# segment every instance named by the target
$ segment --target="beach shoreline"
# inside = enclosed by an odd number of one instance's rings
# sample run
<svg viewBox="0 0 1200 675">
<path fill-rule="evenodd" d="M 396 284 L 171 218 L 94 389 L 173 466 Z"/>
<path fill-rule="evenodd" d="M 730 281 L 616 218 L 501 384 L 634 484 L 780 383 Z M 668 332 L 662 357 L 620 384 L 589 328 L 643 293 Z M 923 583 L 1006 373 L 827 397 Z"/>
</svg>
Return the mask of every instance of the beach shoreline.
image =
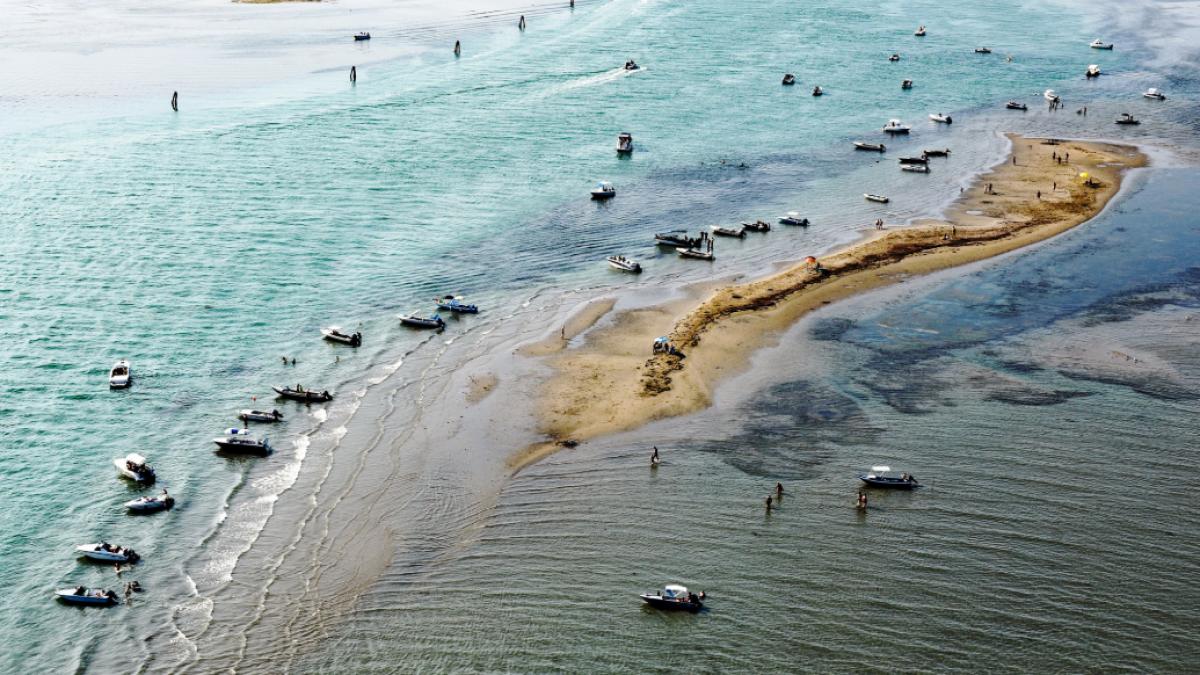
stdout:
<svg viewBox="0 0 1200 675">
<path fill-rule="evenodd" d="M 553 452 L 560 447 L 636 428 L 656 420 L 695 412 L 709 406 L 716 384 L 745 369 L 756 350 L 772 345 L 786 329 L 810 311 L 845 298 L 916 276 L 992 258 L 1052 238 L 1097 216 L 1120 190 L 1125 171 L 1148 165 L 1147 154 L 1132 146 L 1098 141 L 1058 141 L 1007 134 L 1011 148 L 1003 161 L 977 177 L 939 219 L 921 219 L 907 226 L 864 231 L 864 238 L 811 262 L 800 262 L 759 279 L 709 290 L 706 296 L 619 312 L 603 321 L 589 315 L 588 324 L 596 324 L 578 347 L 528 352 L 544 358 L 551 371 L 539 403 L 539 430 L 548 440 L 515 454 L 510 463 L 516 470 Z M 686 355 L 652 354 L 650 345 L 662 335 Z"/>
</svg>

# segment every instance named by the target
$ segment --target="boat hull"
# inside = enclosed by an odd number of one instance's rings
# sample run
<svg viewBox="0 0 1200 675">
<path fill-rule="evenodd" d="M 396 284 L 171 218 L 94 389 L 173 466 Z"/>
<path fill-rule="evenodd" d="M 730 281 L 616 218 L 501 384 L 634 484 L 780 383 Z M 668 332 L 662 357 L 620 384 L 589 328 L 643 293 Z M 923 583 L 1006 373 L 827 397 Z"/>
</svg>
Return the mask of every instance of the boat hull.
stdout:
<svg viewBox="0 0 1200 675">
<path fill-rule="evenodd" d="M 912 490 L 921 486 L 914 481 L 906 480 L 895 478 L 886 478 L 874 477 L 863 475 L 858 478 L 869 487 L 902 490 Z"/>
<path fill-rule="evenodd" d="M 76 595 L 70 591 L 59 590 L 55 592 L 57 600 L 69 604 L 96 606 L 104 606 L 113 605 L 117 602 L 114 598 L 107 596 Z"/>
<path fill-rule="evenodd" d="M 169 498 L 165 500 L 156 499 L 151 501 L 144 501 L 134 500 L 126 503 L 125 506 L 129 511 L 139 513 L 151 513 L 171 509 L 174 504 L 174 498 Z"/>
<path fill-rule="evenodd" d="M 281 397 L 283 398 L 305 402 L 325 402 L 333 400 L 333 396 L 327 392 L 299 391 L 287 389 L 283 389 L 276 387 L 271 388 Z"/>
<path fill-rule="evenodd" d="M 643 594 L 638 596 L 648 605 L 656 609 L 667 611 L 683 611 L 693 613 L 699 612 L 703 607 L 702 602 L 679 601 L 664 598 L 660 596 L 651 594 Z"/>
<path fill-rule="evenodd" d="M 233 443 L 220 439 L 214 439 L 214 443 L 217 447 L 217 452 L 265 455 L 271 452 L 269 445 L 255 443 L 251 444 L 237 443 Z"/>
</svg>

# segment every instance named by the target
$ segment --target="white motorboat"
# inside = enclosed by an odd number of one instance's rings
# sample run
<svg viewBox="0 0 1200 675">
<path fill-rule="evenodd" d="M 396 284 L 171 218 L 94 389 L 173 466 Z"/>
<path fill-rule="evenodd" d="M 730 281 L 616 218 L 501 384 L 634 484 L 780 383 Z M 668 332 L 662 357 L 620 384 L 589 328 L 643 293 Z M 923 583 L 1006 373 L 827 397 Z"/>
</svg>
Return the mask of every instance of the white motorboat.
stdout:
<svg viewBox="0 0 1200 675">
<path fill-rule="evenodd" d="M 894 53 L 887 59 L 891 62 L 895 62 L 899 61 L 901 57 L 898 53 Z"/>
<path fill-rule="evenodd" d="M 132 548 L 111 545 L 105 542 L 77 545 L 76 550 L 84 557 L 93 560 L 110 563 L 137 563 L 141 558 Z"/>
<path fill-rule="evenodd" d="M 926 29 L 924 25 L 920 25 L 914 33 L 915 36 L 922 37 L 926 36 Z"/>
<path fill-rule="evenodd" d="M 1044 99 L 1051 103 L 1057 103 L 1062 99 L 1057 95 L 1053 89 L 1046 89 L 1043 95 Z"/>
<path fill-rule="evenodd" d="M 147 460 L 141 455 L 136 453 L 130 453 L 124 458 L 116 458 L 112 461 L 119 473 L 124 477 L 139 483 L 149 484 L 154 482 L 156 478 L 155 470 L 147 464 Z"/>
<path fill-rule="evenodd" d="M 611 267 L 623 271 L 633 273 L 640 273 L 642 269 L 641 265 L 636 261 L 621 255 L 608 256 L 607 261 Z"/>
<path fill-rule="evenodd" d="M 169 495 L 165 489 L 159 495 L 151 496 L 145 496 L 126 502 L 125 506 L 129 511 L 145 513 L 169 509 L 173 507 L 175 503 L 175 499 Z"/>
<path fill-rule="evenodd" d="M 902 171 L 918 173 L 930 173 L 930 168 L 924 164 L 905 164 L 900 167 Z"/>
<path fill-rule="evenodd" d="M 930 114 L 929 119 L 935 122 L 940 123 L 951 124 L 953 121 L 951 116 L 939 113 L 935 114 Z"/>
<path fill-rule="evenodd" d="M 439 298 L 435 298 L 435 304 L 439 310 L 443 310 L 458 314 L 478 314 L 479 310 L 478 305 L 467 303 L 463 296 L 446 295 Z"/>
<path fill-rule="evenodd" d="M 876 194 L 864 193 L 863 197 L 869 201 L 880 203 L 887 203 L 891 200 L 887 196 L 877 195 Z"/>
<path fill-rule="evenodd" d="M 632 135 L 626 131 L 618 135 L 618 142 L 616 148 L 616 152 L 620 155 L 631 155 L 634 149 Z"/>
<path fill-rule="evenodd" d="M 1087 67 L 1085 74 L 1088 79 L 1097 77 L 1102 74 L 1102 72 L 1098 64 L 1092 64 Z"/>
<path fill-rule="evenodd" d="M 690 247 L 697 242 L 689 237 L 686 230 L 672 230 L 667 232 L 655 233 L 655 239 L 657 246 L 662 246 L 679 247 L 677 246 Z"/>
<path fill-rule="evenodd" d="M 992 50 L 987 47 L 979 47 L 974 49 L 975 54 L 991 54 Z"/>
<path fill-rule="evenodd" d="M 779 218 L 778 222 L 784 225 L 788 225 L 806 227 L 810 224 L 808 219 L 803 217 L 799 212 L 794 211 L 790 211 L 784 216 Z"/>
<path fill-rule="evenodd" d="M 905 79 L 902 81 L 901 88 L 904 90 L 908 90 L 912 89 L 913 85 L 913 81 L 910 79 Z"/>
<path fill-rule="evenodd" d="M 63 602 L 73 604 L 107 606 L 118 604 L 118 596 L 114 591 L 105 589 L 94 589 L 81 586 L 72 588 L 55 590 L 56 599 Z"/>
<path fill-rule="evenodd" d="M 1122 113 L 1118 118 L 1115 123 L 1119 125 L 1137 125 L 1141 122 L 1135 118 L 1135 117 L 1128 113 Z"/>
<path fill-rule="evenodd" d="M 590 193 L 593 200 L 606 200 L 615 196 L 616 190 L 612 183 L 605 181 L 601 181 L 597 185 Z"/>
<path fill-rule="evenodd" d="M 254 421 L 257 422 L 265 422 L 269 423 L 280 422 L 283 420 L 283 415 L 277 410 L 265 411 L 254 409 L 243 409 L 239 411 L 238 418 L 246 422 Z"/>
<path fill-rule="evenodd" d="M 711 261 L 715 259 L 714 253 L 710 250 L 705 250 L 694 248 L 686 248 L 680 247 L 675 249 L 680 257 L 698 259 Z"/>
<path fill-rule="evenodd" d="M 130 386 L 132 379 L 131 368 L 128 360 L 124 359 L 120 359 L 114 364 L 110 370 L 109 379 L 109 387 L 115 389 L 126 388 Z"/>
<path fill-rule="evenodd" d="M 645 603 L 657 609 L 670 610 L 678 610 L 692 612 L 698 612 L 703 609 L 703 602 L 707 596 L 702 592 L 698 594 L 692 593 L 683 585 L 670 584 L 665 586 L 663 590 L 653 593 L 645 593 L 638 595 Z"/>
<path fill-rule="evenodd" d="M 733 228 L 714 225 L 710 227 L 714 235 L 730 237 L 744 238 L 746 234 L 745 228 L 741 227 Z"/>
<path fill-rule="evenodd" d="M 403 325 L 415 328 L 438 329 L 444 328 L 445 324 L 444 320 L 436 313 L 431 317 L 423 317 L 413 314 L 401 314 L 397 317 Z"/>
<path fill-rule="evenodd" d="M 911 130 L 910 126 L 902 124 L 900 120 L 896 119 L 891 119 L 882 129 L 883 132 L 891 134 L 908 134 Z"/>
<path fill-rule="evenodd" d="M 877 144 L 862 142 L 854 142 L 854 146 L 858 150 L 882 152 L 886 151 L 886 146 L 883 144 Z"/>
<path fill-rule="evenodd" d="M 1012 110 L 1016 110 L 1027 111 L 1027 105 L 1016 101 L 1008 101 L 1006 104 L 1006 108 Z"/>
<path fill-rule="evenodd" d="M 243 452 L 261 454 L 268 454 L 272 451 L 267 438 L 255 438 L 248 429 L 228 428 L 223 437 L 214 438 L 213 442 L 218 446 L 219 451 L 234 452 Z"/>
<path fill-rule="evenodd" d="M 1107 50 L 1111 50 L 1115 47 L 1112 43 L 1104 43 L 1101 39 L 1097 38 L 1088 45 L 1094 49 Z"/>
<path fill-rule="evenodd" d="M 304 389 L 298 384 L 296 388 L 286 387 L 271 387 L 279 396 L 287 399 L 296 400 L 308 403 L 311 402 L 326 402 L 332 400 L 333 396 L 326 390 L 319 391 L 310 389 Z"/>
<path fill-rule="evenodd" d="M 1149 88 L 1144 94 L 1143 92 L 1143 97 L 1147 98 L 1161 101 L 1166 99 L 1166 96 L 1162 93 L 1156 88 Z"/>
<path fill-rule="evenodd" d="M 338 326 L 329 326 L 320 330 L 325 340 L 348 345 L 354 347 L 360 346 L 362 339 L 361 332 L 348 333 Z"/>
<path fill-rule="evenodd" d="M 795 76 L 791 73 L 785 73 L 782 79 L 782 85 L 787 86 L 791 86 L 795 84 Z"/>
</svg>

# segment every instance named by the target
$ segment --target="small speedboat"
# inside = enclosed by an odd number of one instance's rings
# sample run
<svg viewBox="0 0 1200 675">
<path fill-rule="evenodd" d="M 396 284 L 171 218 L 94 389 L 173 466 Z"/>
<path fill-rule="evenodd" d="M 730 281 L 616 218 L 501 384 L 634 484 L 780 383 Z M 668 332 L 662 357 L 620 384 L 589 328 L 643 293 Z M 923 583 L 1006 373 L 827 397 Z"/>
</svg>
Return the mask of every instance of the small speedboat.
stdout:
<svg viewBox="0 0 1200 675">
<path fill-rule="evenodd" d="M 908 134 L 911 130 L 910 126 L 902 124 L 900 120 L 896 119 L 891 119 L 882 129 L 883 132 L 891 134 Z"/>
<path fill-rule="evenodd" d="M 86 544 L 76 546 L 77 552 L 88 559 L 110 563 L 137 563 L 141 558 L 132 548 L 111 545 L 105 542 Z"/>
<path fill-rule="evenodd" d="M 951 116 L 939 113 L 935 114 L 930 114 L 929 119 L 935 122 L 949 124 L 951 124 L 953 121 Z"/>
<path fill-rule="evenodd" d="M 1149 88 L 1143 95 L 1144 98 L 1152 99 L 1161 101 L 1166 99 L 1166 96 L 1162 93 L 1156 88 Z"/>
<path fill-rule="evenodd" d="M 920 486 L 915 477 L 907 473 L 902 473 L 898 476 L 892 474 L 889 466 L 873 466 L 870 472 L 859 476 L 861 481 L 872 487 L 899 489 L 906 489 L 910 490 Z"/>
<path fill-rule="evenodd" d="M 782 79 L 782 85 L 786 86 L 790 86 L 795 84 L 795 79 L 794 75 L 790 73 L 786 73 Z"/>
<path fill-rule="evenodd" d="M 354 41 L 363 41 L 370 40 L 371 36 L 369 32 L 359 32 L 353 36 Z"/>
<path fill-rule="evenodd" d="M 132 378 L 130 365 L 127 359 L 121 359 L 116 362 L 110 370 L 109 379 L 109 387 L 115 389 L 126 388 L 131 385 Z"/>
<path fill-rule="evenodd" d="M 639 273 L 643 270 L 641 266 L 638 262 L 621 255 L 608 256 L 607 261 L 611 267 L 623 271 L 633 273 Z"/>
<path fill-rule="evenodd" d="M 913 85 L 913 81 L 910 79 L 905 79 L 902 81 L 901 88 L 904 90 L 908 90 L 912 89 Z"/>
<path fill-rule="evenodd" d="M 926 35 L 926 29 L 924 25 L 920 25 L 916 31 L 914 32 L 914 36 L 923 37 Z"/>
<path fill-rule="evenodd" d="M 618 154 L 625 155 L 632 154 L 634 148 L 632 134 L 625 132 L 618 134 L 618 142 L 616 147 L 616 151 Z"/>
<path fill-rule="evenodd" d="M 1115 122 L 1116 124 L 1121 125 L 1137 125 L 1141 122 L 1135 118 L 1129 113 L 1122 113 Z"/>
<path fill-rule="evenodd" d="M 690 248 L 678 247 L 676 250 L 679 256 L 686 258 L 705 260 L 711 261 L 715 259 L 714 253 L 710 250 L 704 250 L 696 248 Z"/>
<path fill-rule="evenodd" d="M 1057 95 L 1053 89 L 1046 89 L 1043 95 L 1044 99 L 1051 103 L 1057 103 L 1062 99 Z"/>
<path fill-rule="evenodd" d="M 441 329 L 445 327 L 445 322 L 439 315 L 435 314 L 430 317 L 423 317 L 413 314 L 402 314 L 397 316 L 402 325 L 414 328 L 433 329 Z"/>
<path fill-rule="evenodd" d="M 640 68 L 633 59 L 628 59 L 624 65 L 624 70 L 629 71 L 639 70 Z"/>
<path fill-rule="evenodd" d="M 130 511 L 135 512 L 147 513 L 170 509 L 175 505 L 175 499 L 169 495 L 165 489 L 159 495 L 151 496 L 143 496 L 125 503 L 125 507 Z"/>
<path fill-rule="evenodd" d="M 654 235 L 657 245 L 675 247 L 681 246 L 686 247 L 691 247 L 694 242 L 692 238 L 688 237 L 686 230 L 674 230 L 666 232 L 658 233 Z"/>
<path fill-rule="evenodd" d="M 477 305 L 464 303 L 462 296 L 446 295 L 435 300 L 436 305 L 439 310 L 449 311 L 453 313 L 472 314 L 477 314 L 479 311 Z"/>
<path fill-rule="evenodd" d="M 918 173 L 930 173 L 930 169 L 927 165 L 921 164 L 911 164 L 909 165 L 903 165 L 900 167 L 902 171 Z"/>
<path fill-rule="evenodd" d="M 753 222 L 742 223 L 741 226 L 745 231 L 762 232 L 769 232 L 771 228 L 770 223 L 761 220 L 757 220 Z"/>
<path fill-rule="evenodd" d="M 898 53 L 892 53 L 894 54 L 890 55 L 888 60 L 891 62 L 895 62 L 899 61 L 901 57 Z"/>
<path fill-rule="evenodd" d="M 605 181 L 601 181 L 597 185 L 590 193 L 593 200 L 606 200 L 615 196 L 616 190 L 612 183 Z"/>
<path fill-rule="evenodd" d="M 887 203 L 891 200 L 887 196 L 877 195 L 876 194 L 864 193 L 864 198 L 869 201 L 880 203 Z"/>
<path fill-rule="evenodd" d="M 979 47 L 974 49 L 974 53 L 979 54 L 991 54 L 992 50 L 987 47 Z"/>
<path fill-rule="evenodd" d="M 296 388 L 284 387 L 271 387 L 280 397 L 305 402 L 324 402 L 332 400 L 333 396 L 327 391 L 318 391 L 305 389 L 298 384 Z"/>
<path fill-rule="evenodd" d="M 254 409 L 243 409 L 239 411 L 238 418 L 246 422 L 254 421 L 259 422 L 273 423 L 282 421 L 284 416 L 277 410 L 265 411 Z"/>
<path fill-rule="evenodd" d="M 325 340 L 348 345 L 354 347 L 360 346 L 362 341 L 362 337 L 360 332 L 350 333 L 345 332 L 338 326 L 329 326 L 320 330 Z"/>
<path fill-rule="evenodd" d="M 914 164 L 918 164 L 923 165 L 928 163 L 928 159 L 923 154 L 922 156 L 910 157 L 903 157 L 899 158 L 899 163 L 903 165 Z"/>
<path fill-rule="evenodd" d="M 1105 43 L 1098 38 L 1089 44 L 1089 46 L 1094 49 L 1107 50 L 1112 50 L 1115 46 L 1111 43 Z"/>
<path fill-rule="evenodd" d="M 864 142 L 854 142 L 854 145 L 857 150 L 871 151 L 882 152 L 886 151 L 886 146 L 883 144 L 876 144 Z"/>
<path fill-rule="evenodd" d="M 665 586 L 663 590 L 652 593 L 644 593 L 639 596 L 644 602 L 657 609 L 697 612 L 703 609 L 703 602 L 707 596 L 702 592 L 698 594 L 692 593 L 684 586 L 671 584 Z"/>
<path fill-rule="evenodd" d="M 152 483 L 157 479 L 154 469 L 148 465 L 147 461 L 141 454 L 131 453 L 124 458 L 115 458 L 112 462 L 122 476 L 139 483 L 148 484 Z"/>
<path fill-rule="evenodd" d="M 923 156 L 928 157 L 945 157 L 952 153 L 948 147 L 943 149 L 927 149 L 922 152 Z"/>
<path fill-rule="evenodd" d="M 714 235 L 730 237 L 744 238 L 746 234 L 744 227 L 733 228 L 714 225 L 710 227 Z"/>
<path fill-rule="evenodd" d="M 1094 78 L 1100 76 L 1102 72 L 1098 64 L 1090 64 L 1085 73 L 1086 78 Z"/>
<path fill-rule="evenodd" d="M 823 89 L 819 86 L 814 86 L 812 92 L 812 96 L 818 97 L 823 95 Z"/>
<path fill-rule="evenodd" d="M 1027 105 L 1016 101 L 1010 101 L 1006 103 L 1006 108 L 1012 110 L 1016 110 L 1027 111 Z"/>
<path fill-rule="evenodd" d="M 94 589 L 81 586 L 72 588 L 55 590 L 56 600 L 71 604 L 106 606 L 118 604 L 118 596 L 114 591 L 105 589 Z"/>
<path fill-rule="evenodd" d="M 259 454 L 269 454 L 272 450 L 266 438 L 259 439 L 253 436 L 249 429 L 229 428 L 222 437 L 214 438 L 213 442 L 217 445 L 219 451 L 234 452 L 245 452 Z"/>
<path fill-rule="evenodd" d="M 788 225 L 806 227 L 810 224 L 809 219 L 802 217 L 800 213 L 795 211 L 790 211 L 784 216 L 778 219 L 779 224 Z"/>
</svg>

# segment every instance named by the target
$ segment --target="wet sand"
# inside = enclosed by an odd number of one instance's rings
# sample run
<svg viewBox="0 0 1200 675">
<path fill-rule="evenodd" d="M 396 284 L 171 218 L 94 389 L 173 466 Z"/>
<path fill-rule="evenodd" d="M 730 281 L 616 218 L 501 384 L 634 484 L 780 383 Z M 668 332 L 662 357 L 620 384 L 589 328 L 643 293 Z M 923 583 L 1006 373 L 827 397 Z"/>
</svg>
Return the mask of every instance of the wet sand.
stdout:
<svg viewBox="0 0 1200 675">
<path fill-rule="evenodd" d="M 755 350 L 774 343 L 782 331 L 811 310 L 836 300 L 914 276 L 986 259 L 1051 238 L 1097 215 L 1119 190 L 1124 170 L 1145 166 L 1148 158 L 1134 147 L 1096 142 L 1066 141 L 1055 143 L 1010 134 L 1011 155 L 975 182 L 947 211 L 945 220 L 928 220 L 880 231 L 868 229 L 865 239 L 813 262 L 800 262 L 781 272 L 744 284 L 721 286 L 702 299 L 622 312 L 586 334 L 583 345 L 568 350 L 564 339 L 557 350 L 543 344 L 524 352 L 545 358 L 553 373 L 543 388 L 539 406 L 540 430 L 549 439 L 545 444 L 525 449 L 511 460 L 516 469 L 563 445 L 634 428 L 654 420 L 690 413 L 710 405 L 715 383 L 744 369 Z M 687 357 L 650 353 L 654 339 L 665 334 Z M 588 313 L 589 326 L 601 318 Z M 1070 158 L 1056 162 L 1054 155 Z"/>
</svg>

